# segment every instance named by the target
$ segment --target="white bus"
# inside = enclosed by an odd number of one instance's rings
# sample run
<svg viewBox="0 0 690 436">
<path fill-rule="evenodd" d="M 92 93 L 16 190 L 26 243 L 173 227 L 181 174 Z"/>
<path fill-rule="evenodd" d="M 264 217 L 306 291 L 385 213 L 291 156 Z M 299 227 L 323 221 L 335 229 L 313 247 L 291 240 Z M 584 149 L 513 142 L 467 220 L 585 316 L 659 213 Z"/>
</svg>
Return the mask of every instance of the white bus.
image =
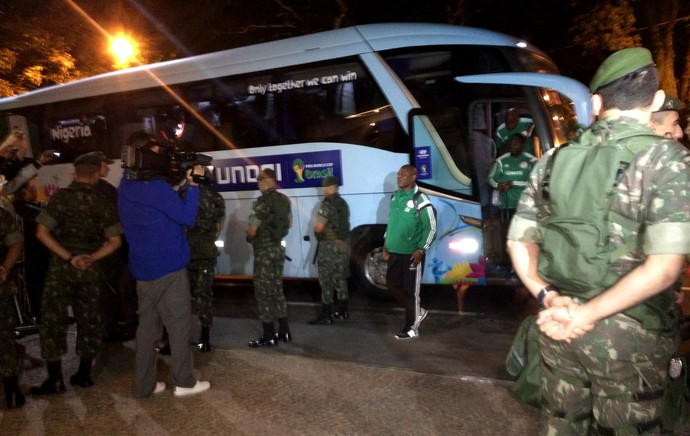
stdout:
<svg viewBox="0 0 690 436">
<path fill-rule="evenodd" d="M 284 277 L 315 278 L 313 220 L 321 194 L 319 187 L 324 176 L 335 175 L 342 181 L 341 193 L 351 207 L 352 276 L 357 288 L 374 292 L 384 287 L 385 271 L 380 255 L 391 193 L 397 189 L 396 172 L 403 163 L 417 165 L 419 186 L 430 195 L 438 213 L 438 235 L 426 257 L 423 283 L 483 285 L 515 280 L 506 261 L 498 216 L 492 204 L 487 175 L 496 150 L 492 138 L 508 107 L 533 120 L 531 139 L 537 155 L 567 141 L 579 123 L 588 124 L 591 118 L 588 89 L 578 82 L 559 75 L 554 63 L 541 51 L 518 39 L 479 29 L 436 24 L 389 23 L 351 27 L 176 60 L 109 73 L 0 100 L 0 116 L 4 121 L 1 134 L 16 128 L 29 135 L 34 156 L 47 149 L 59 150 L 62 158 L 55 164 L 42 167 L 37 181 L 43 198 L 72 181 L 71 159 L 82 153 L 100 149 L 113 159 L 119 158 L 121 148 L 134 131 L 153 131 L 165 116 L 179 124 L 180 140 L 190 149 L 214 157 L 216 188 L 226 200 L 227 219 L 222 234 L 223 249 L 217 265 L 218 278 L 252 276 L 252 248 L 244 239 L 252 202 L 259 196 L 256 177 L 262 168 L 272 168 L 277 172 L 279 189 L 292 200 L 293 225 L 284 241 L 290 261 L 285 264 Z M 117 186 L 122 170 L 115 163 L 109 180 Z"/>
</svg>

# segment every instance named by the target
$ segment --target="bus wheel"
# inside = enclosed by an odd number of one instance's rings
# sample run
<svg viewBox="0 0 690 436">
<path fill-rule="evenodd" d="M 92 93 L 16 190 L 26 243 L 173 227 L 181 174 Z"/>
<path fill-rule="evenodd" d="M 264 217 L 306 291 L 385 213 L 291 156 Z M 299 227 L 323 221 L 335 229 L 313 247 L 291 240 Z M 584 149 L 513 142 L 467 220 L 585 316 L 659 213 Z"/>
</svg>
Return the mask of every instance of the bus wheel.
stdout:
<svg viewBox="0 0 690 436">
<path fill-rule="evenodd" d="M 353 259 L 352 272 L 354 283 L 357 289 L 375 299 L 381 300 L 390 298 L 386 291 L 386 279 L 387 263 L 382 257 L 383 236 L 379 238 L 365 238 L 359 241 L 353 248 Z"/>
</svg>

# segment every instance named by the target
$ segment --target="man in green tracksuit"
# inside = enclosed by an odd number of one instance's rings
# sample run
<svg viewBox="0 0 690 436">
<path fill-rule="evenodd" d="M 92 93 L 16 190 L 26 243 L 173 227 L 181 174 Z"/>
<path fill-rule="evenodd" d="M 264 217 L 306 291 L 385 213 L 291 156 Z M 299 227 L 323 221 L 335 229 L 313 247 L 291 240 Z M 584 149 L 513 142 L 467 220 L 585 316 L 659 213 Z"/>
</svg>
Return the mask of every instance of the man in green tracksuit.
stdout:
<svg viewBox="0 0 690 436">
<path fill-rule="evenodd" d="M 497 129 L 495 134 L 496 156 L 500 156 L 508 151 L 508 144 L 510 140 L 514 135 L 519 134 L 526 138 L 530 136 L 533 125 L 532 119 L 523 117 L 520 116 L 516 108 L 510 108 L 505 112 L 504 122 Z"/>
<path fill-rule="evenodd" d="M 519 134 L 514 134 L 510 139 L 508 144 L 509 152 L 499 157 L 493 165 L 490 171 L 489 178 L 489 184 L 495 189 L 499 191 L 500 206 L 503 217 L 508 222 L 515 212 L 521 193 L 527 185 L 532 167 L 535 161 L 535 157 L 530 154 L 523 152 L 525 138 Z"/>
<path fill-rule="evenodd" d="M 406 312 L 405 324 L 401 332 L 394 336 L 399 340 L 410 340 L 419 336 L 418 326 L 426 316 L 427 312 L 420 305 L 419 291 L 423 265 L 424 254 L 434 240 L 436 232 L 436 222 L 434 210 L 427 195 L 421 192 L 416 184 L 417 169 L 411 165 L 402 165 L 397 174 L 398 189 L 391 197 L 389 217 L 382 254 L 388 265 L 386 277 L 386 285 L 391 293 Z"/>
</svg>

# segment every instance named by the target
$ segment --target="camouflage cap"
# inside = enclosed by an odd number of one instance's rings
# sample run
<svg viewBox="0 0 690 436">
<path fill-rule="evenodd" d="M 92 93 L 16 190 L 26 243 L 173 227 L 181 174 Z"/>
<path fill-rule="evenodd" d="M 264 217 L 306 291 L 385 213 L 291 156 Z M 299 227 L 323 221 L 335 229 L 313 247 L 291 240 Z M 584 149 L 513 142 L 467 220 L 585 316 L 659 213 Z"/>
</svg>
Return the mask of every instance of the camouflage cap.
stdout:
<svg viewBox="0 0 690 436">
<path fill-rule="evenodd" d="M 683 105 L 681 101 L 676 97 L 667 95 L 665 98 L 664 102 L 660 108 L 654 112 L 676 111 L 680 111 Z"/>
<path fill-rule="evenodd" d="M 269 178 L 275 180 L 276 176 L 275 171 L 269 168 L 267 168 L 262 170 L 259 174 L 257 178 L 258 181 Z"/>
<path fill-rule="evenodd" d="M 651 53 L 648 49 L 640 47 L 619 50 L 608 57 L 601 65 L 596 72 L 589 86 L 590 91 L 594 93 L 599 89 L 627 75 L 654 64 Z"/>
<path fill-rule="evenodd" d="M 327 177 L 323 179 L 322 186 L 325 187 L 335 185 L 339 186 L 341 184 L 336 176 L 327 176 Z"/>
<path fill-rule="evenodd" d="M 84 154 L 80 155 L 75 159 L 73 163 L 75 166 L 80 165 L 96 165 L 101 166 L 99 165 L 103 162 L 113 163 L 111 160 L 110 162 L 102 152 L 91 152 Z"/>
</svg>

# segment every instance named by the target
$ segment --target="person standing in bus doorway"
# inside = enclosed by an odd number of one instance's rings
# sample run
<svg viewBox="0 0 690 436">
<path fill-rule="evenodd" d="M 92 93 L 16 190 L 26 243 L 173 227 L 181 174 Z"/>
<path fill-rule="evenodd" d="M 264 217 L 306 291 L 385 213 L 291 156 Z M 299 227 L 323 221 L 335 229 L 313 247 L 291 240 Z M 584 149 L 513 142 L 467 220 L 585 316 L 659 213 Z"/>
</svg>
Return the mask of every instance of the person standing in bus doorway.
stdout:
<svg viewBox="0 0 690 436">
<path fill-rule="evenodd" d="M 291 204 L 287 196 L 276 191 L 276 178 L 275 171 L 271 169 L 263 169 L 257 178 L 261 195 L 253 206 L 246 234 L 246 240 L 254 245 L 254 284 L 255 294 L 258 306 L 259 317 L 263 325 L 263 334 L 259 338 L 248 343 L 249 347 L 276 346 L 279 339 L 288 342 L 292 340 L 287 317 L 287 307 L 282 284 L 284 262 L 286 258 L 282 240 L 287 234 L 292 223 Z M 279 331 L 275 334 L 275 322 L 277 318 Z"/>
<path fill-rule="evenodd" d="M 684 133 L 680 125 L 680 112 L 682 108 L 682 104 L 676 97 L 670 96 L 666 96 L 663 105 L 656 111 L 651 114 L 650 125 L 655 134 L 663 137 L 675 139 L 680 141 L 683 137 Z"/>
<path fill-rule="evenodd" d="M 536 159 L 534 156 L 523 151 L 525 141 L 525 137 L 520 134 L 514 134 L 510 139 L 508 143 L 508 152 L 498 158 L 493 164 L 489 174 L 489 183 L 492 188 L 499 191 L 499 206 L 501 210 L 502 218 L 503 222 L 509 222 L 514 214 L 521 194 L 527 185 L 532 168 Z"/>
<path fill-rule="evenodd" d="M 595 113 L 601 117 L 567 147 L 556 149 L 536 164 L 529 185 L 524 191 L 509 231 L 508 247 L 519 278 L 542 307 L 537 320 L 540 329 L 542 414 L 540 427 L 543 434 L 661 434 L 669 423 L 663 415 L 665 395 L 683 391 L 674 381 L 671 358 L 678 348 L 678 317 L 672 294 L 690 249 L 690 200 L 686 192 L 690 179 L 690 153 L 676 141 L 653 136 L 649 124 L 651 113 L 662 105 L 665 93 L 659 90 L 659 76 L 649 49 L 631 47 L 611 54 L 598 69 L 590 85 Z M 576 173 L 585 178 L 609 173 L 611 188 L 591 186 L 563 175 Z M 603 235 L 583 238 L 590 226 L 604 221 Z M 676 373 L 676 381 L 685 384 L 685 378 Z"/>
<path fill-rule="evenodd" d="M 350 227 L 349 219 L 350 213 L 348 204 L 339 194 L 339 179 L 334 176 L 327 176 L 322 183 L 325 197 L 319 207 L 314 228 L 314 232 L 318 241 L 316 257 L 319 276 L 319 281 L 322 293 L 322 309 L 320 315 L 308 323 L 315 325 L 328 325 L 333 324 L 333 318 L 349 319 L 349 296 L 347 283 L 348 267 L 348 249 L 346 239 L 349 233 Z M 334 294 L 338 297 L 339 306 L 337 312 L 333 312 Z"/>
<path fill-rule="evenodd" d="M 530 137 L 533 126 L 533 121 L 532 119 L 520 116 L 516 108 L 510 108 L 505 112 L 504 121 L 497 129 L 495 134 L 496 156 L 499 157 L 508 152 L 509 144 L 510 139 L 516 134 L 519 134 L 526 138 Z"/>
<path fill-rule="evenodd" d="M 186 169 L 180 180 L 169 180 L 170 156 L 157 141 L 143 131 L 133 134 L 129 141 L 130 147 L 140 150 L 143 162 L 149 162 L 152 168 L 144 168 L 148 175 L 144 178 L 139 178 L 128 169 L 124 173 L 118 189 L 119 214 L 129 246 L 129 268 L 137 283 L 139 322 L 136 334 L 135 381 L 135 395 L 140 398 L 163 392 L 166 387 L 165 382 L 156 380 L 157 345 L 163 334 L 163 326 L 167 330 L 171 353 L 172 366 L 171 370 L 175 396 L 187 396 L 210 390 L 210 382 L 197 380 L 194 374 L 194 356 L 190 343 L 192 324 L 191 297 L 187 267 L 190 260 L 190 251 L 184 228 L 194 225 L 198 209 L 199 188 L 192 175 L 204 173 L 201 165 Z M 178 191 L 180 183 L 187 183 L 186 196 L 180 197 Z"/>
<path fill-rule="evenodd" d="M 72 307 L 77 323 L 77 337 L 76 350 L 81 359 L 78 370 L 70 379 L 70 384 L 86 388 L 94 385 L 91 375 L 92 364 L 101 342 L 100 299 L 99 283 L 103 279 L 95 263 L 113 253 L 120 247 L 122 230 L 116 211 L 110 203 L 97 194 L 94 188 L 100 178 L 100 161 L 88 155 L 80 155 L 74 161 L 75 179 L 69 186 L 56 192 L 50 199 L 37 217 L 37 237 L 52 253 L 44 287 L 40 333 L 42 357 L 47 361 L 48 377 L 42 384 L 31 388 L 31 394 L 38 395 L 59 393 L 65 391 L 62 372 L 61 357 L 67 351 L 66 334 L 67 325 L 65 316 L 68 305 Z"/>
<path fill-rule="evenodd" d="M 213 280 L 217 259 L 220 254 L 215 244 L 222 228 L 225 217 L 225 205 L 223 197 L 209 185 L 213 183 L 213 179 L 208 170 L 199 187 L 200 194 L 198 211 L 194 226 L 186 229 L 187 237 L 190 248 L 191 259 L 188 268 L 191 292 L 200 323 L 201 331 L 197 346 L 201 352 L 207 352 L 211 350 L 210 339 L 210 331 L 213 319 L 212 309 L 213 295 Z"/>
<path fill-rule="evenodd" d="M 391 196 L 389 218 L 384 238 L 382 253 L 383 259 L 387 261 L 386 286 L 396 300 L 405 310 L 405 323 L 401 332 L 395 335 L 396 340 L 410 340 L 419 336 L 419 326 L 427 315 L 427 311 L 420 306 L 420 288 L 424 256 L 436 236 L 436 219 L 434 210 L 427 195 L 421 192 L 416 184 L 417 169 L 411 165 L 402 165 L 397 174 L 398 190 Z"/>
<path fill-rule="evenodd" d="M 24 351 L 22 346 L 15 342 L 15 330 L 17 319 L 17 314 L 14 302 L 14 295 L 18 292 L 17 285 L 11 278 L 10 274 L 15 265 L 20 259 L 23 247 L 23 237 L 17 222 L 10 212 L 0 207 L 0 242 L 4 256 L 0 261 L 0 351 L 0 374 L 2 378 L 7 408 L 22 407 L 25 403 L 25 398 L 20 389 L 18 381 L 20 373 L 23 367 L 23 357 Z"/>
</svg>

